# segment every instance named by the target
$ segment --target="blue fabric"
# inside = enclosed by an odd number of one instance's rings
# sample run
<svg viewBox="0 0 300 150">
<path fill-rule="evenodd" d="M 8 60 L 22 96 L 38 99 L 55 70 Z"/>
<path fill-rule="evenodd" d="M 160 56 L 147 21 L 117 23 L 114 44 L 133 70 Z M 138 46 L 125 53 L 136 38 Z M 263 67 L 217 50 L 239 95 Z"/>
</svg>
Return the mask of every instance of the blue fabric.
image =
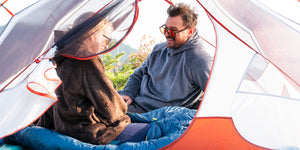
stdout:
<svg viewBox="0 0 300 150">
<path fill-rule="evenodd" d="M 24 149 L 20 146 L 16 145 L 12 145 L 2 144 L 4 145 L 0 145 L 0 150 L 27 150 L 25 149 Z"/>
<path fill-rule="evenodd" d="M 151 126 L 151 124 L 147 123 L 131 123 L 118 135 L 119 136 L 115 138 L 113 142 L 117 142 L 118 145 L 127 142 L 136 142 L 145 141 L 148 131 Z"/>
<path fill-rule="evenodd" d="M 60 149 L 64 149 L 97 150 L 104 149 L 115 150 L 120 149 L 125 150 L 140 149 L 155 150 L 163 147 L 169 144 L 180 136 L 186 129 L 192 120 L 197 110 L 193 110 L 181 107 L 165 107 L 144 114 L 128 113 L 131 118 L 133 123 L 150 123 L 151 126 L 147 134 L 146 141 L 138 142 L 128 142 L 118 145 L 111 144 L 105 145 L 96 145 L 85 143 L 71 137 L 58 133 L 54 131 L 39 127 L 28 127 L 22 130 L 15 134 L 5 138 L 5 141 L 18 143 L 20 145 L 25 148 L 32 149 L 40 149 L 47 150 Z"/>
</svg>

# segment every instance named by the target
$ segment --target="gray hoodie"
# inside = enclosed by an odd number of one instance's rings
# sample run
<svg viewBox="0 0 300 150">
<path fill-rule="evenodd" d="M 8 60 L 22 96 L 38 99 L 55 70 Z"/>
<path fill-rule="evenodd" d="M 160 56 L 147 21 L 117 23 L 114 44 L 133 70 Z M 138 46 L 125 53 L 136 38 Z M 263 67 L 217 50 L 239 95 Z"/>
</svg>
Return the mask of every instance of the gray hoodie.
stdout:
<svg viewBox="0 0 300 150">
<path fill-rule="evenodd" d="M 180 106 L 197 109 L 202 98 L 203 92 L 206 86 L 210 71 L 212 61 L 212 57 L 203 49 L 200 37 L 196 31 L 185 44 L 177 49 L 166 48 L 166 42 L 162 43 L 156 45 L 143 64 L 138 68 L 134 72 L 130 77 L 126 85 L 123 90 L 118 92 L 122 95 L 129 95 L 137 106 L 135 107 L 141 107 L 145 112 L 167 106 Z M 135 110 L 128 110 L 133 112 Z"/>
</svg>

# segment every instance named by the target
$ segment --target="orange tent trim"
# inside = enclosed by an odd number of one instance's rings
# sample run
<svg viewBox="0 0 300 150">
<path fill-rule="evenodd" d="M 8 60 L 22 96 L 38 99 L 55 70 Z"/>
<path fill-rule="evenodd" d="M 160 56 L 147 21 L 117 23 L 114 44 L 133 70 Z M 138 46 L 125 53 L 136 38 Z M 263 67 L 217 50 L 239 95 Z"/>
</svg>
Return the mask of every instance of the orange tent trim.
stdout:
<svg viewBox="0 0 300 150">
<path fill-rule="evenodd" d="M 234 126 L 233 122 L 231 118 L 205 118 L 197 117 L 194 121 L 184 134 L 178 139 L 174 142 L 163 148 L 163 149 L 167 149 L 171 150 L 176 149 L 186 149 L 190 150 L 197 149 L 205 150 L 207 149 L 211 150 L 215 149 L 219 150 L 221 149 L 238 150 L 245 150 L 249 149 L 254 150 L 263 150 L 267 149 L 253 144 L 244 139 L 238 132 Z"/>
</svg>

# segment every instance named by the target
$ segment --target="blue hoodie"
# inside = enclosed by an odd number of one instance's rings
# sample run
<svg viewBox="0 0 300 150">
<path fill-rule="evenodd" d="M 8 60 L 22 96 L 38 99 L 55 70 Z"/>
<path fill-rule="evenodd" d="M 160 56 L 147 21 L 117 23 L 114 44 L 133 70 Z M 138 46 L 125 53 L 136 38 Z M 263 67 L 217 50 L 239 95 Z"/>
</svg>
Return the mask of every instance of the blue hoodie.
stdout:
<svg viewBox="0 0 300 150">
<path fill-rule="evenodd" d="M 155 45 L 151 53 L 147 57 L 144 63 L 138 68 L 134 72 L 130 77 L 126 85 L 123 90 L 118 92 L 122 95 L 127 95 L 131 97 L 134 102 L 146 112 L 159 108 L 167 106 L 180 106 L 197 109 L 206 86 L 210 71 L 212 62 L 212 58 L 203 48 L 200 37 L 197 31 L 188 39 L 188 41 L 177 49 L 167 48 L 166 46 L 166 42 Z"/>
</svg>

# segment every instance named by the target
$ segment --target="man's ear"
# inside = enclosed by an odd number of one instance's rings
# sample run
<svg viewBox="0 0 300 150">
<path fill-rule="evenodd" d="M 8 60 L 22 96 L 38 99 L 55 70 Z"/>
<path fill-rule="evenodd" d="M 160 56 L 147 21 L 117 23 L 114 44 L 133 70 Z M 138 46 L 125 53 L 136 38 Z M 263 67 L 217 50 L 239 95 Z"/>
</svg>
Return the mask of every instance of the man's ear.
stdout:
<svg viewBox="0 0 300 150">
<path fill-rule="evenodd" d="M 196 29 L 193 27 L 192 27 L 188 29 L 190 31 L 188 32 L 190 36 L 194 33 Z"/>
</svg>

